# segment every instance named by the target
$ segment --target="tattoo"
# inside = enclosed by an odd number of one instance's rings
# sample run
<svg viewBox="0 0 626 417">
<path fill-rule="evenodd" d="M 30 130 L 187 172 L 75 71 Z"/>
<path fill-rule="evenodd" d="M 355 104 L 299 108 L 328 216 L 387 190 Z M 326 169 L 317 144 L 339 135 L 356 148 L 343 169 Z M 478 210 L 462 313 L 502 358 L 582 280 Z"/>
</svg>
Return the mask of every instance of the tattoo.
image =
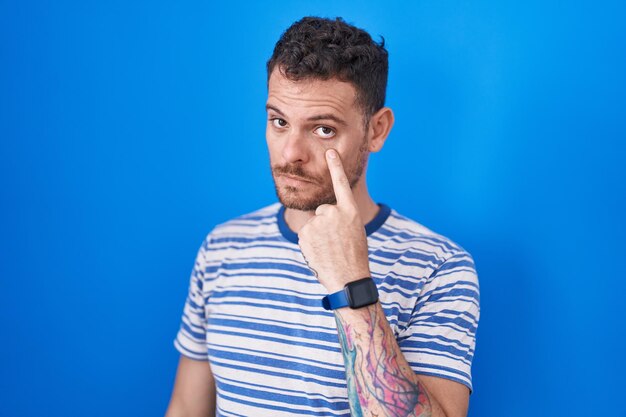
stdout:
<svg viewBox="0 0 626 417">
<path fill-rule="evenodd" d="M 336 319 L 346 370 L 349 402 L 352 416 L 364 416 L 364 409 L 368 411 L 368 415 L 390 416 L 431 416 L 430 400 L 424 389 L 402 354 L 380 306 L 368 307 L 369 315 L 366 319 L 366 330 L 359 330 L 347 323 L 337 310 Z"/>
<path fill-rule="evenodd" d="M 318 278 L 318 272 L 312 267 L 311 266 L 306 258 L 306 256 L 304 259 L 307 266 L 312 272 L 315 278 Z"/>
<path fill-rule="evenodd" d="M 340 321 L 337 315 L 336 318 L 339 334 L 340 342 L 343 348 L 342 350 L 346 369 L 346 374 L 348 393 L 348 398 L 352 417 L 359 417 L 363 416 L 362 409 L 359 400 L 361 396 L 357 393 L 357 385 L 354 376 L 354 372 L 350 372 L 349 370 L 354 370 L 355 368 L 356 350 L 353 344 L 349 341 L 343 326 Z"/>
</svg>

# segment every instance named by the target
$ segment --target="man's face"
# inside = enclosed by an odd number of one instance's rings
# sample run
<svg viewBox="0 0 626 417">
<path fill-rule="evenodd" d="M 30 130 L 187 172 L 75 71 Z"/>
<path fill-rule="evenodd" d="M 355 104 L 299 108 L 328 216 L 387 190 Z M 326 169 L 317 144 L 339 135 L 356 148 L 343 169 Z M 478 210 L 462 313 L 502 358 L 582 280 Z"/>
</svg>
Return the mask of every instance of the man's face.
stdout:
<svg viewBox="0 0 626 417">
<path fill-rule="evenodd" d="M 334 79 L 289 81 L 276 68 L 270 76 L 268 88 L 266 137 L 270 156 L 270 163 L 278 198 L 285 207 L 298 210 L 311 211 L 323 204 L 332 204 L 336 202 L 331 179 L 325 158 L 325 151 L 329 148 L 335 148 L 341 156 L 345 171 L 352 188 L 361 180 L 367 161 L 367 139 L 362 112 L 355 102 L 356 91 L 351 84 Z"/>
</svg>

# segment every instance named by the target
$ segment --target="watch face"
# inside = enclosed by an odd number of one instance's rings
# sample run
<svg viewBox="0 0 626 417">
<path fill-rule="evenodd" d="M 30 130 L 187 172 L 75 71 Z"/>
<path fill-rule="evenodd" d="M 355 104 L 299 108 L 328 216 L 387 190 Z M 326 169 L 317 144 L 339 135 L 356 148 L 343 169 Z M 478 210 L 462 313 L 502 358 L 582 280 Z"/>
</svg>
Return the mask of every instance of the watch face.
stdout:
<svg viewBox="0 0 626 417">
<path fill-rule="evenodd" d="M 378 301 L 378 294 L 376 286 L 372 278 L 365 278 L 348 284 L 348 296 L 349 306 L 352 308 L 358 308 L 372 304 Z"/>
</svg>

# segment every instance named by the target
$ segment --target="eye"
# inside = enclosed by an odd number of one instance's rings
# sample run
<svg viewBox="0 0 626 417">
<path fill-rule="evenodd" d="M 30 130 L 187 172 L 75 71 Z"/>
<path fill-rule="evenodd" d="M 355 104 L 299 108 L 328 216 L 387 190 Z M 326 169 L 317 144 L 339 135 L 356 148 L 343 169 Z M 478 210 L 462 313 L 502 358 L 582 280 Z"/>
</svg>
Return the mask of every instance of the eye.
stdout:
<svg viewBox="0 0 626 417">
<path fill-rule="evenodd" d="M 321 126 L 315 129 L 316 134 L 323 138 L 327 138 L 326 139 L 334 137 L 336 133 L 335 133 L 334 129 L 331 128 L 327 126 Z"/>
<path fill-rule="evenodd" d="M 284 119 L 278 118 L 272 118 L 271 121 L 274 127 L 279 128 L 284 128 L 287 124 L 287 123 Z"/>
</svg>

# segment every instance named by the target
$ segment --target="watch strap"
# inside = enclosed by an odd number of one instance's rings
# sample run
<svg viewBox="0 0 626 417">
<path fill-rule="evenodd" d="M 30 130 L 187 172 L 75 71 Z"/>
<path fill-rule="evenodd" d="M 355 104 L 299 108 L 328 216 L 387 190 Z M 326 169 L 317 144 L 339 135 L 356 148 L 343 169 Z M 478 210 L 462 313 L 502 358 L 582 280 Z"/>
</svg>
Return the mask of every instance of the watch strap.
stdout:
<svg viewBox="0 0 626 417">
<path fill-rule="evenodd" d="M 349 306 L 349 301 L 347 296 L 347 292 L 346 288 L 331 294 L 326 295 L 322 299 L 322 304 L 325 310 L 333 310 Z"/>
</svg>

